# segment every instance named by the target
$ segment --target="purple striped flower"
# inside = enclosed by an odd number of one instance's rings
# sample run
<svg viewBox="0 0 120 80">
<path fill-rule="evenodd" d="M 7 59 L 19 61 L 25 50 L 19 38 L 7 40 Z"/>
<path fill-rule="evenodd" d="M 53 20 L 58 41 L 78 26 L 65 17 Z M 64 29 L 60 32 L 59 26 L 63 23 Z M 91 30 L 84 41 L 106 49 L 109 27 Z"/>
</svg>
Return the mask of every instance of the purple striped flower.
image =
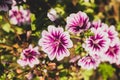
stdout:
<svg viewBox="0 0 120 80">
<path fill-rule="evenodd" d="M 94 31 L 94 35 L 89 37 L 90 38 L 87 38 L 84 44 L 83 45 L 83 46 L 87 52 L 88 51 L 90 54 L 97 53 L 100 55 L 102 53 L 106 52 L 108 50 L 110 43 L 110 39 L 108 38 L 108 34 L 104 32 L 103 31 L 98 29 L 98 31 L 97 29 L 95 33 Z"/>
<path fill-rule="evenodd" d="M 12 4 L 13 4 L 12 0 L 0 0 L 0 11 L 8 11 L 10 9 Z"/>
<path fill-rule="evenodd" d="M 17 25 L 26 24 L 30 24 L 31 20 L 30 19 L 30 11 L 28 10 L 24 10 L 22 6 L 21 5 L 19 9 L 18 6 L 13 6 L 11 10 L 9 11 L 10 21 L 12 24 Z"/>
<path fill-rule="evenodd" d="M 63 59 L 65 57 L 69 56 L 70 54 L 70 53 L 67 48 L 71 48 L 73 45 L 72 41 L 70 40 L 70 36 L 68 32 L 64 32 L 63 30 L 64 29 L 60 27 L 56 28 L 55 26 L 50 25 L 49 27 L 48 25 L 48 31 L 44 30 L 42 33 L 42 37 L 39 41 L 39 45 L 42 46 L 43 51 L 48 54 L 49 59 L 52 60 L 56 57 L 57 60 L 59 61 Z"/>
<path fill-rule="evenodd" d="M 39 61 L 37 57 L 40 53 L 39 54 L 38 47 L 33 48 L 32 45 L 28 45 L 30 46 L 26 49 L 25 48 L 21 54 L 21 58 L 17 61 L 18 63 L 19 64 L 24 67 L 24 66 L 29 65 L 31 68 L 34 67 L 35 64 L 39 64 Z"/>
<path fill-rule="evenodd" d="M 115 44 L 113 45 L 110 45 L 108 50 L 103 54 L 103 61 L 108 61 L 112 64 L 113 63 L 117 63 L 119 60 L 120 54 L 120 41 Z M 120 63 L 120 62 L 119 62 L 119 63 Z"/>
<path fill-rule="evenodd" d="M 79 58 L 78 65 L 80 66 L 84 69 L 96 69 L 96 67 L 98 67 L 101 61 L 99 56 L 95 54 L 91 56 L 89 55 L 88 55 L 80 59 Z"/>
<path fill-rule="evenodd" d="M 88 16 L 87 17 L 86 13 L 79 11 L 79 12 L 75 14 L 76 13 L 71 14 L 68 18 L 67 16 L 67 22 L 66 29 L 70 32 L 76 34 L 76 33 L 80 33 L 86 30 L 90 27 L 90 24 Z"/>
</svg>

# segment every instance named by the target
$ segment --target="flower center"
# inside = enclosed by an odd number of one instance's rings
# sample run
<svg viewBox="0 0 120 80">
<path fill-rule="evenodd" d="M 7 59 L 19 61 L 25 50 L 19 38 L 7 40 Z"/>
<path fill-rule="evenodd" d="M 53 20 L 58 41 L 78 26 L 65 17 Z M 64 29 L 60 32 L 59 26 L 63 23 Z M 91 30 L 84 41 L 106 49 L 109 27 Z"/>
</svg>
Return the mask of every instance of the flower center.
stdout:
<svg viewBox="0 0 120 80">
<path fill-rule="evenodd" d="M 87 58 L 87 62 L 91 62 L 91 59 L 89 58 Z"/>
<path fill-rule="evenodd" d="M 16 18 L 22 18 L 22 15 L 19 11 L 16 16 Z"/>
<path fill-rule="evenodd" d="M 116 50 L 112 47 L 110 47 L 110 52 L 114 53 L 114 50 Z"/>
<path fill-rule="evenodd" d="M 54 45 L 59 46 L 59 44 L 62 42 L 58 39 L 56 39 L 54 43 Z"/>
<path fill-rule="evenodd" d="M 32 51 L 27 51 L 29 52 L 24 53 L 25 57 L 28 58 L 33 58 L 31 57 L 36 56 L 36 52 Z"/>
<path fill-rule="evenodd" d="M 93 44 L 97 44 L 96 45 L 100 42 L 98 40 L 94 40 L 93 43 Z"/>
</svg>

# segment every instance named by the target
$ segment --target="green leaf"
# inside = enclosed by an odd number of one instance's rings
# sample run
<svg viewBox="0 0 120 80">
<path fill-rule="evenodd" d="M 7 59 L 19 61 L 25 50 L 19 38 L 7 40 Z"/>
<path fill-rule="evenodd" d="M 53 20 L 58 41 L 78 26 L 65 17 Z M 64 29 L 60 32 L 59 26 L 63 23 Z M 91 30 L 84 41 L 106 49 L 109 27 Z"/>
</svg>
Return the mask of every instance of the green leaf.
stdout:
<svg viewBox="0 0 120 80">
<path fill-rule="evenodd" d="M 96 5 L 92 3 L 88 2 L 84 2 L 81 4 L 87 7 L 93 7 L 93 9 Z"/>
<path fill-rule="evenodd" d="M 7 23 L 2 25 L 2 29 L 8 33 L 11 31 L 10 25 Z"/>
<path fill-rule="evenodd" d="M 22 34 L 23 32 L 22 28 L 20 28 L 16 26 L 15 29 L 16 29 L 18 34 Z"/>
<path fill-rule="evenodd" d="M 6 80 L 6 74 L 2 74 L 4 75 L 0 76 L 0 80 Z"/>
<path fill-rule="evenodd" d="M 120 31 L 120 21 L 117 26 L 117 30 Z"/>
<path fill-rule="evenodd" d="M 32 31 L 36 30 L 35 23 L 33 22 L 37 19 L 36 18 L 34 14 L 31 14 L 31 25 Z"/>
<path fill-rule="evenodd" d="M 61 77 L 60 80 L 67 80 L 67 77 L 65 76 L 63 77 Z"/>
<path fill-rule="evenodd" d="M 94 10 L 90 8 L 89 8 L 84 11 L 87 13 L 94 13 Z"/>
</svg>

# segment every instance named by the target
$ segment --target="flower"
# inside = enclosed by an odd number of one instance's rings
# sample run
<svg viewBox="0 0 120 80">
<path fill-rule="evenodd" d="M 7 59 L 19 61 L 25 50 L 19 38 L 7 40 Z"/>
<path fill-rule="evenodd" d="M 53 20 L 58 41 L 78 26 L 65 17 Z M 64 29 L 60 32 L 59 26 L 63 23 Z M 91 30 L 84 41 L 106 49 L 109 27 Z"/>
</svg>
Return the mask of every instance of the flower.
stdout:
<svg viewBox="0 0 120 80">
<path fill-rule="evenodd" d="M 38 61 L 37 57 L 40 53 L 38 51 L 38 47 L 33 48 L 32 45 L 28 45 L 30 46 L 26 49 L 25 48 L 21 54 L 21 58 L 17 60 L 17 63 L 24 67 L 24 66 L 29 65 L 31 68 L 34 67 L 35 64 L 39 64 L 39 59 Z"/>
<path fill-rule="evenodd" d="M 93 21 L 91 25 L 91 27 L 97 29 L 101 27 L 102 25 L 101 20 L 97 20 L 99 21 Z"/>
<path fill-rule="evenodd" d="M 55 21 L 58 17 L 57 12 L 56 13 L 55 9 L 51 8 L 49 12 L 48 11 L 47 16 L 51 21 Z"/>
<path fill-rule="evenodd" d="M 13 4 L 12 0 L 0 0 L 0 11 L 7 11 L 11 8 L 12 2 Z"/>
<path fill-rule="evenodd" d="M 88 16 L 87 17 L 86 13 L 79 11 L 79 12 L 75 14 L 76 13 L 71 14 L 68 18 L 67 16 L 67 20 L 66 23 L 67 21 L 66 29 L 70 32 L 76 34 L 76 33 L 80 33 L 86 30 L 90 27 L 90 24 Z"/>
<path fill-rule="evenodd" d="M 84 58 L 79 59 L 78 64 L 80 66 L 84 69 L 96 69 L 96 67 L 98 67 L 101 61 L 100 58 L 101 57 L 96 54 L 92 55 L 91 56 L 89 55 L 82 57 Z"/>
<path fill-rule="evenodd" d="M 91 54 L 96 53 L 100 55 L 108 50 L 110 42 L 110 39 L 108 38 L 108 34 L 103 31 L 99 29 L 95 31 L 93 36 L 90 36 L 90 37 L 86 39 L 85 43 L 83 44 L 83 48 L 85 48 L 85 50 L 89 52 Z"/>
<path fill-rule="evenodd" d="M 50 60 L 52 60 L 56 57 L 57 60 L 59 61 L 63 59 L 65 57 L 69 56 L 70 54 L 70 53 L 67 48 L 71 48 L 73 45 L 72 41 L 70 40 L 70 36 L 68 32 L 63 32 L 63 28 L 60 27 L 56 28 L 55 26 L 51 25 L 49 26 L 48 27 L 48 31 L 44 30 L 42 33 L 42 37 L 39 41 L 39 45 L 42 46 L 43 52 L 44 50 L 45 54 L 46 52 Z"/>
<path fill-rule="evenodd" d="M 112 64 L 113 63 L 117 63 L 118 60 L 120 55 L 120 40 L 119 42 L 115 42 L 117 43 L 113 45 L 110 45 L 108 50 L 103 54 L 104 58 L 103 56 L 103 61 L 108 61 Z"/>
<path fill-rule="evenodd" d="M 113 46 L 118 40 L 119 42 L 118 33 L 115 29 L 115 26 L 111 25 L 110 27 L 107 26 L 103 26 L 101 27 L 104 31 L 105 32 L 108 34 L 108 38 L 110 39 L 110 42 Z"/>
<path fill-rule="evenodd" d="M 104 23 L 102 23 L 99 21 L 94 21 L 91 26 L 92 26 L 91 30 L 93 31 L 91 32 L 96 32 L 97 30 L 101 30 L 107 33 L 108 35 L 109 40 L 110 38 L 110 43 L 114 45 L 114 43 L 118 41 L 119 40 L 118 36 L 118 32 L 115 30 L 115 26 L 111 25 L 109 28 L 108 25 Z"/>
<path fill-rule="evenodd" d="M 19 9 L 17 6 L 13 6 L 11 10 L 9 11 L 10 21 L 10 22 L 15 25 L 19 24 L 17 25 L 26 24 L 30 24 L 31 20 L 30 22 L 30 11 L 28 10 L 24 10 L 22 6 L 21 5 Z"/>
</svg>

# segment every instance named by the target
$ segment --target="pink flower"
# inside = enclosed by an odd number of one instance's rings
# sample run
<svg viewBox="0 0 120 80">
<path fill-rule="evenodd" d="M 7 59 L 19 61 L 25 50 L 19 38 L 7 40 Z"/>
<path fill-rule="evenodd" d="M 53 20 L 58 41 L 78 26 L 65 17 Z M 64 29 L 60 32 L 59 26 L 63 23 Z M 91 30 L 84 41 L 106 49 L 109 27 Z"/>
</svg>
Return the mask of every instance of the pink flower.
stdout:
<svg viewBox="0 0 120 80">
<path fill-rule="evenodd" d="M 10 21 L 12 24 L 17 25 L 26 24 L 30 24 L 31 20 L 30 19 L 30 11 L 28 10 L 24 10 L 22 6 L 21 5 L 19 9 L 17 6 L 13 6 L 11 10 L 9 11 Z"/>
<path fill-rule="evenodd" d="M 84 69 L 96 69 L 96 67 L 98 67 L 101 61 L 100 62 L 100 57 L 98 55 L 94 54 L 94 55 L 89 56 L 91 55 L 89 55 L 82 58 L 78 61 L 78 65 L 82 67 Z"/>
<path fill-rule="evenodd" d="M 117 43 L 113 45 L 110 45 L 108 50 L 104 53 L 103 54 L 103 61 L 108 61 L 112 64 L 113 63 L 117 63 L 119 61 L 120 51 L 120 40 L 119 42 L 115 42 Z"/>
<path fill-rule="evenodd" d="M 79 11 L 79 12 L 75 14 L 76 13 L 71 14 L 68 18 L 67 16 L 67 22 L 66 29 L 70 32 L 76 34 L 76 33 L 80 33 L 86 30 L 90 27 L 90 24 L 88 16 L 87 17 L 86 13 Z"/>
<path fill-rule="evenodd" d="M 102 25 L 101 21 L 99 19 L 98 21 L 94 21 L 92 22 L 91 27 L 97 29 L 101 27 Z"/>
<path fill-rule="evenodd" d="M 63 30 L 64 29 L 60 27 L 56 28 L 55 26 L 50 25 L 49 27 L 48 25 L 48 31 L 44 30 L 42 33 L 42 37 L 39 41 L 39 45 L 42 46 L 43 52 L 44 50 L 45 54 L 46 52 L 50 60 L 52 60 L 56 57 L 57 60 L 59 61 L 63 59 L 65 57 L 69 56 L 70 54 L 70 53 L 67 48 L 71 48 L 73 45 L 72 41 L 70 39 L 70 34 L 69 36 L 68 32 L 64 32 Z"/>
<path fill-rule="evenodd" d="M 19 64 L 24 67 L 24 66 L 29 65 L 31 68 L 34 67 L 35 64 L 39 64 L 39 59 L 38 61 L 37 57 L 40 53 L 38 51 L 38 47 L 33 48 L 32 45 L 28 45 L 30 46 L 26 49 L 25 48 L 21 54 L 21 57 L 18 61 L 17 59 L 18 64 Z"/>
<path fill-rule="evenodd" d="M 118 34 L 119 33 L 115 30 L 115 26 L 111 25 L 110 27 L 107 26 L 103 26 L 101 27 L 104 31 L 105 32 L 108 34 L 108 38 L 110 39 L 110 43 L 114 45 L 115 43 L 119 41 Z"/>
<path fill-rule="evenodd" d="M 108 34 L 103 31 L 99 29 L 95 31 L 93 36 L 90 36 L 90 37 L 86 39 L 85 44 L 84 42 L 83 46 L 85 49 L 87 51 L 91 54 L 96 53 L 100 55 L 108 50 L 110 43 L 110 39 L 108 38 Z"/>
<path fill-rule="evenodd" d="M 118 36 L 118 32 L 115 30 L 115 26 L 111 25 L 109 28 L 108 25 L 100 22 L 101 21 L 96 21 L 98 22 L 93 22 L 92 25 L 92 29 L 91 27 L 92 32 L 96 32 L 97 30 L 101 30 L 108 34 L 108 38 L 110 39 L 110 43 L 114 45 L 114 43 L 118 41 L 119 40 Z"/>
</svg>

